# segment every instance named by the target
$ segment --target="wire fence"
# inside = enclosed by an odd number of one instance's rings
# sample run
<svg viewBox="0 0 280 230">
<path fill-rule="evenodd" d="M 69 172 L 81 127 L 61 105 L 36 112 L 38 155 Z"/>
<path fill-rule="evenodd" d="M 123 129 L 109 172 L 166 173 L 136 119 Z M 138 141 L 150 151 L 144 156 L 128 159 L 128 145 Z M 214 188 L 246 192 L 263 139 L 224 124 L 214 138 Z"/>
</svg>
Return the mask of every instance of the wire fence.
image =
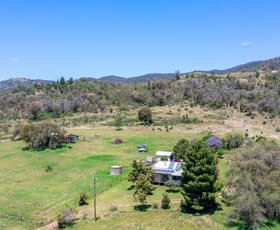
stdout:
<svg viewBox="0 0 280 230">
<path fill-rule="evenodd" d="M 6 213 L 7 214 L 0 214 L 0 219 L 6 219 L 11 221 L 18 222 L 23 224 L 24 223 L 28 224 L 35 228 L 38 227 L 47 225 L 55 221 L 55 219 L 44 220 L 40 220 L 36 219 L 36 220 L 31 218 L 27 218 L 23 216 L 19 216 L 14 214 L 10 214 Z"/>
</svg>

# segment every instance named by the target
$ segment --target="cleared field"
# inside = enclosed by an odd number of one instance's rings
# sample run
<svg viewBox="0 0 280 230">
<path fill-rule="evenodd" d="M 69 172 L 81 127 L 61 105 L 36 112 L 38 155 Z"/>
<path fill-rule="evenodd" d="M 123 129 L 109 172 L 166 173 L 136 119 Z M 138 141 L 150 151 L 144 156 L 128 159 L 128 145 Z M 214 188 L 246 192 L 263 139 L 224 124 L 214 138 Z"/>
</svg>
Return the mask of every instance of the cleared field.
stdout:
<svg viewBox="0 0 280 230">
<path fill-rule="evenodd" d="M 87 192 L 92 198 L 92 179 L 95 175 L 98 179 L 97 193 L 101 194 L 119 183 L 127 180 L 127 176 L 132 160 L 144 158 L 149 155 L 154 155 L 156 150 L 171 150 L 176 142 L 181 138 L 189 136 L 172 133 L 154 132 L 145 128 L 116 131 L 112 128 L 93 128 L 81 129 L 68 130 L 79 135 L 81 140 L 71 146 L 73 148 L 63 148 L 55 150 L 33 151 L 23 151 L 22 148 L 26 144 L 20 141 L 16 142 L 8 141 L 1 143 L 0 160 L 0 193 L 5 195 L 0 196 L 0 215 L 10 215 L 23 218 L 25 225 L 30 226 L 30 221 L 44 221 L 55 218 L 59 210 L 72 206 L 77 207 L 80 192 Z M 124 166 L 124 175 L 115 177 L 109 175 L 109 169 L 111 165 L 120 165 Z M 136 150 L 136 143 L 146 143 L 149 148 L 149 152 L 144 154 L 138 154 Z M 117 137 L 122 138 L 126 143 L 117 145 L 110 143 Z M 53 172 L 45 172 L 48 165 L 53 168 Z M 16 223 L 11 223 L 11 227 Z"/>
<path fill-rule="evenodd" d="M 153 195 L 148 197 L 148 207 L 146 211 L 139 211 L 135 210 L 138 204 L 134 202 L 132 196 L 133 190 L 129 189 L 131 185 L 127 180 L 127 175 L 130 170 L 130 166 L 133 159 L 144 159 L 148 156 L 153 156 L 157 150 L 172 150 L 174 145 L 182 138 L 200 137 L 201 133 L 194 129 L 184 133 L 175 128 L 171 131 L 152 131 L 152 128 L 136 126 L 126 127 L 121 131 L 116 131 L 114 127 L 84 127 L 80 126 L 66 131 L 80 135 L 80 141 L 67 147 L 55 150 L 33 151 L 23 151 L 24 143 L 20 141 L 12 142 L 8 140 L 1 143 L 0 158 L 0 195 L 0 216 L 9 215 L 18 218 L 22 218 L 23 222 L 13 219 L 0 218 L 0 229 L 36 229 L 36 222 L 45 222 L 55 219 L 59 211 L 71 207 L 76 209 L 81 218 L 71 229 L 238 229 L 238 226 L 232 227 L 226 224 L 228 208 L 223 206 L 220 210 L 211 215 L 194 216 L 187 214 L 183 214 L 178 210 L 181 198 L 180 193 L 167 193 L 171 200 L 171 210 L 152 209 L 153 204 L 157 203 L 159 207 L 162 194 L 167 191 L 165 186 L 158 186 Z M 85 192 L 92 198 L 92 179 L 97 176 L 97 212 L 98 220 L 95 224 L 92 219 L 92 199 L 88 206 L 78 207 L 79 193 Z M 123 165 L 124 173 L 120 176 L 109 176 L 110 165 Z M 225 172 L 228 166 L 227 161 L 228 152 L 219 163 L 220 173 L 220 180 L 224 180 Z M 150 152 L 142 154 L 137 153 L 136 144 L 146 143 Z M 117 145 L 111 142 L 116 138 L 122 138 L 125 143 Z M 52 167 L 53 171 L 45 172 L 48 165 Z M 114 205 L 118 210 L 113 212 L 109 209 Z M 272 229 L 279 229 L 279 225 L 269 228 Z"/>
</svg>

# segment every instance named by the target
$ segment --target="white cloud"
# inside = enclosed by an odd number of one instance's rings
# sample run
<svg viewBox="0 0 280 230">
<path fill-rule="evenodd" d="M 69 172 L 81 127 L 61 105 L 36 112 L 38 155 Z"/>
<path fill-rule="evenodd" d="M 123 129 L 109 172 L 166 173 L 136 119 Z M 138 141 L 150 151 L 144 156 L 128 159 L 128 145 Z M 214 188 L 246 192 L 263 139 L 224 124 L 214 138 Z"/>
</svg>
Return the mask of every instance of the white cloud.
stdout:
<svg viewBox="0 0 280 230">
<path fill-rule="evenodd" d="M 249 46 L 253 44 L 253 42 L 249 41 L 245 41 L 241 43 L 241 46 Z"/>
<path fill-rule="evenodd" d="M 18 58 L 16 57 L 11 57 L 10 59 L 9 57 L 9 62 L 13 62 L 14 63 L 18 62 Z"/>
</svg>

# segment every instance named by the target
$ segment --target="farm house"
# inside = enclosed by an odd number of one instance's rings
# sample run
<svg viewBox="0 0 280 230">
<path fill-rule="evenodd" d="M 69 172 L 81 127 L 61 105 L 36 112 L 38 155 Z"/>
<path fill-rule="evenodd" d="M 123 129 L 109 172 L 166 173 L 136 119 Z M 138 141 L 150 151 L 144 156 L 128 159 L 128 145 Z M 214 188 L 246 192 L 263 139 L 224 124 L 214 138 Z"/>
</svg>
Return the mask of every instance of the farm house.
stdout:
<svg viewBox="0 0 280 230">
<path fill-rule="evenodd" d="M 180 180 L 181 177 L 183 172 L 182 167 L 182 163 L 178 161 L 158 161 L 152 166 L 152 170 L 154 175 L 154 179 L 153 182 L 161 184 L 166 182 L 167 181 L 172 181 L 170 180 L 176 181 Z"/>
</svg>

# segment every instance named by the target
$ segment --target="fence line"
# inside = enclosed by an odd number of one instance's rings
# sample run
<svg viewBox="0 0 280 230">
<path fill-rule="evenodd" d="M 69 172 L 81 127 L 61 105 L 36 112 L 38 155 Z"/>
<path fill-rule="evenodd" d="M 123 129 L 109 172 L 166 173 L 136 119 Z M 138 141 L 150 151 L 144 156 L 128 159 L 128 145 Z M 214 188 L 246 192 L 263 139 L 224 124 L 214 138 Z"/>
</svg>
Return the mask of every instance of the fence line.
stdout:
<svg viewBox="0 0 280 230">
<path fill-rule="evenodd" d="M 19 216 L 10 214 L 5 213 L 7 214 L 0 214 L 0 219 L 6 219 L 17 222 L 24 223 L 29 223 L 35 227 L 35 226 L 37 227 L 46 225 L 51 223 L 56 219 L 42 220 L 35 220 L 31 218 L 24 218 L 23 216 Z"/>
</svg>

